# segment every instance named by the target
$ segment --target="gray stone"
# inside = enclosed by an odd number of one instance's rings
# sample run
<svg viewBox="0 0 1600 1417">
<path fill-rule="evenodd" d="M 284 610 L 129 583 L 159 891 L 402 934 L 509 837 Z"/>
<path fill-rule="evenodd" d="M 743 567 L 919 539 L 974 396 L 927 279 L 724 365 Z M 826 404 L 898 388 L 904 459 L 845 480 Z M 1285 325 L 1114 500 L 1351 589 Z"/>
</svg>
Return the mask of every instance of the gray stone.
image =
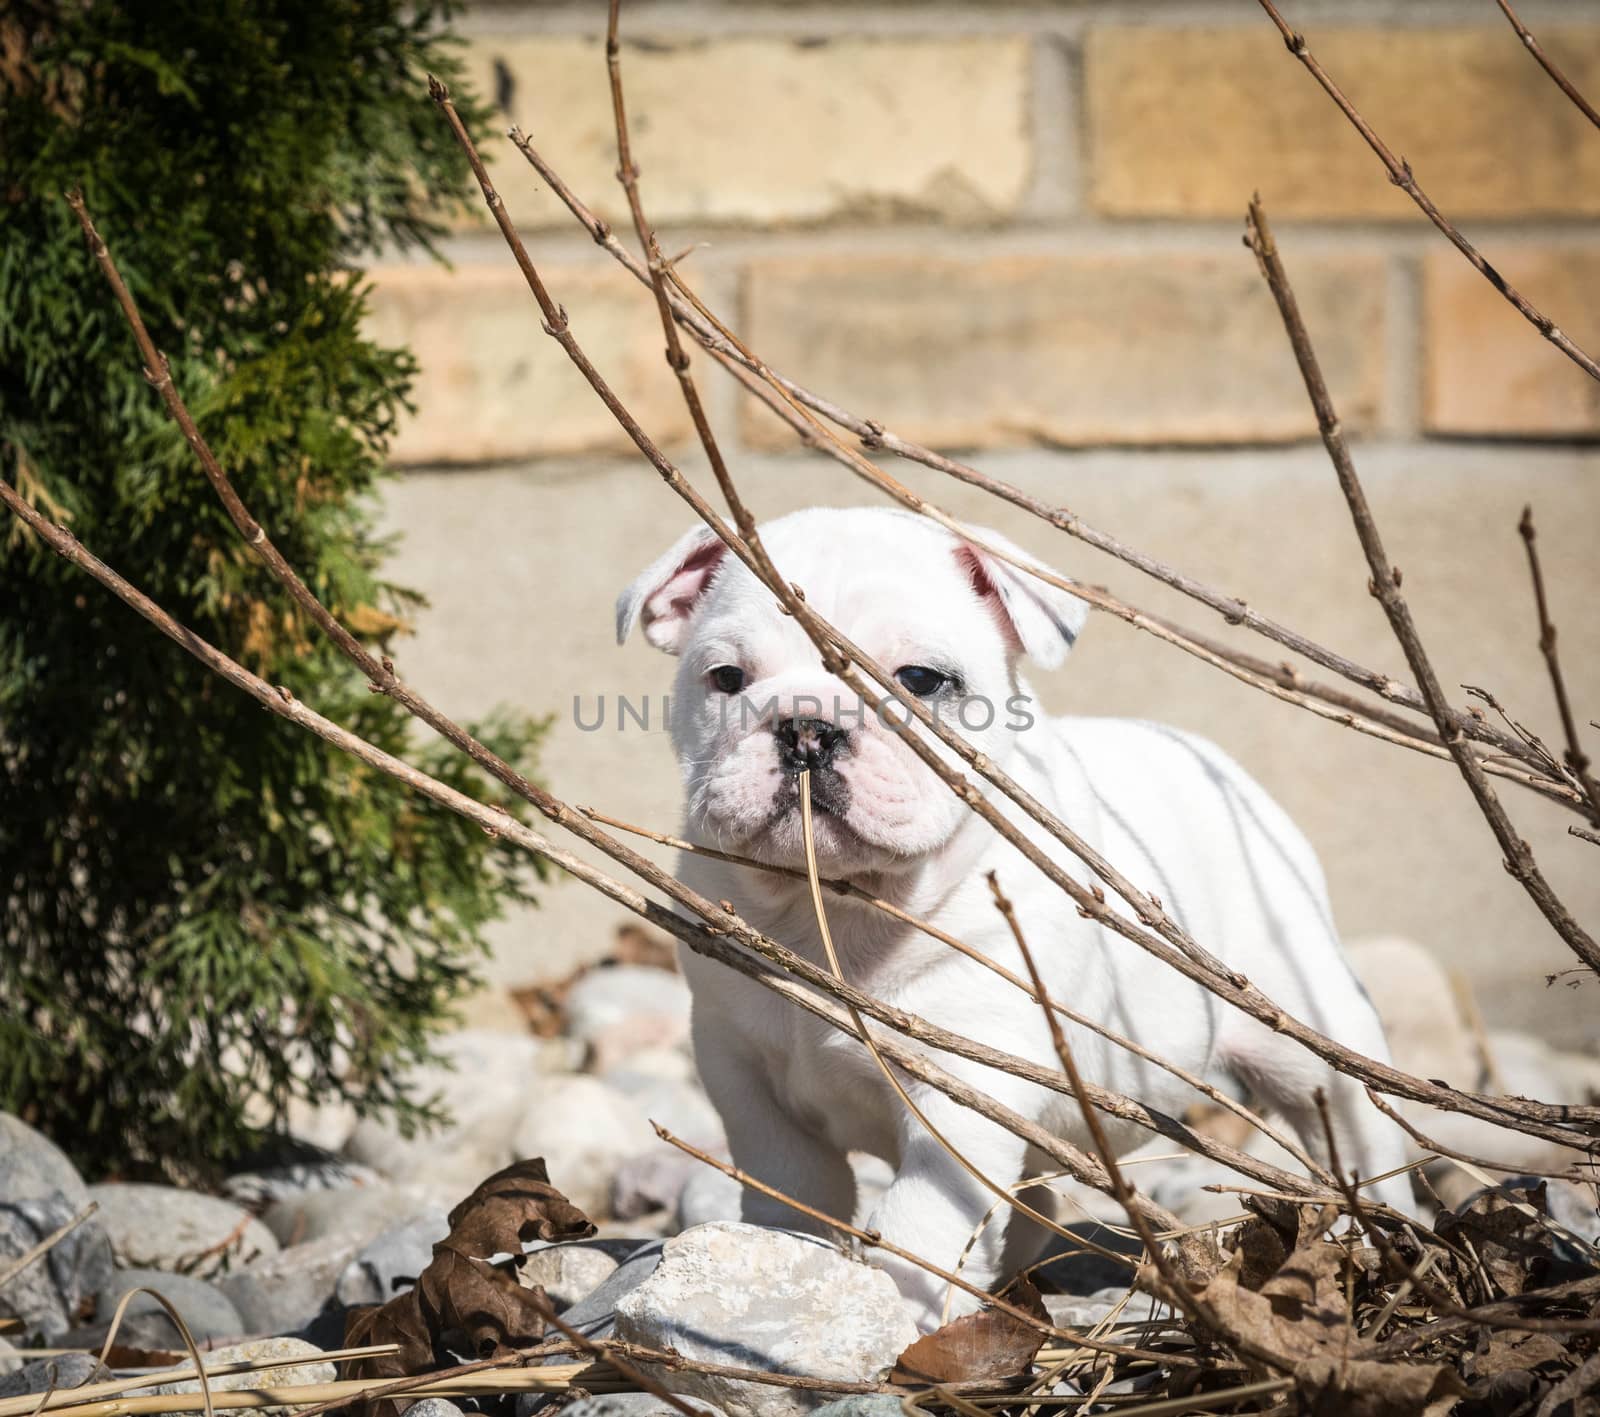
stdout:
<svg viewBox="0 0 1600 1417">
<path fill-rule="evenodd" d="M 299 1244 L 337 1233 L 370 1239 L 420 1216 L 442 1215 L 445 1210 L 422 1189 L 379 1181 L 339 1190 L 311 1191 L 281 1199 L 262 1214 L 261 1220 L 283 1245 Z"/>
<path fill-rule="evenodd" d="M 680 1232 L 702 1225 L 722 1221 L 738 1221 L 741 1217 L 743 1186 L 736 1180 L 713 1168 L 701 1166 L 690 1175 L 676 1199 L 675 1228 Z"/>
<path fill-rule="evenodd" d="M 268 1255 L 222 1280 L 220 1286 L 242 1317 L 248 1332 L 280 1334 L 309 1325 L 334 1295 L 338 1280 L 361 1247 L 359 1236 L 330 1235 Z"/>
<path fill-rule="evenodd" d="M 515 1133 L 531 1093 L 541 1086 L 541 1041 L 528 1036 L 464 1029 L 441 1038 L 436 1046 L 444 1062 L 419 1066 L 406 1075 L 405 1091 L 418 1101 L 436 1098 L 451 1118 L 444 1126 L 406 1138 L 392 1122 L 368 1117 L 357 1123 L 344 1148 L 344 1155 L 372 1167 L 391 1179 L 419 1186 L 447 1209 L 466 1197 L 481 1180 L 525 1154 L 515 1150 Z"/>
<path fill-rule="evenodd" d="M 72 1204 L 75 1211 L 81 1209 L 88 1199 L 88 1189 L 74 1166 L 53 1142 L 12 1114 L 0 1112 L 0 1201 L 24 1200 L 60 1193 Z"/>
<path fill-rule="evenodd" d="M 24 1365 L 24 1361 L 17 1353 L 15 1346 L 0 1336 L 0 1378 L 17 1371 Z"/>
<path fill-rule="evenodd" d="M 1147 1322 L 1159 1316 L 1171 1316 L 1170 1306 L 1160 1304 L 1148 1294 L 1137 1292 L 1129 1295 L 1126 1287 L 1110 1286 L 1095 1293 L 1084 1295 L 1044 1295 L 1043 1301 L 1052 1323 L 1059 1327 L 1082 1331 L 1092 1328 L 1122 1306 L 1113 1322 L 1113 1335 L 1135 1343 L 1141 1335 L 1138 1330 L 1128 1333 L 1119 1326 Z"/>
<path fill-rule="evenodd" d="M 617 1220 L 628 1220 L 658 1211 L 675 1209 L 685 1186 L 696 1172 L 705 1168 L 703 1163 L 673 1148 L 655 1147 L 630 1157 L 621 1163 L 612 1176 L 608 1207 L 610 1214 Z"/>
<path fill-rule="evenodd" d="M 322 1359 L 321 1350 L 298 1338 L 279 1337 L 262 1339 L 216 1349 L 204 1356 L 207 1369 L 236 1363 L 275 1362 L 283 1366 L 208 1377 L 208 1385 L 213 1392 L 268 1386 L 287 1386 L 333 1382 L 336 1376 L 335 1364 Z M 198 1379 L 188 1379 L 152 1387 L 143 1391 L 160 1395 L 199 1392 Z M 288 1410 L 282 1407 L 255 1408 L 258 1412 L 281 1413 Z"/>
<path fill-rule="evenodd" d="M 1552 1180 L 1548 1183 L 1547 1205 L 1551 1219 L 1591 1246 L 1600 1246 L 1600 1205 L 1593 1185 L 1582 1185 L 1560 1180 Z"/>
<path fill-rule="evenodd" d="M 110 1278 L 113 1268 L 112 1246 L 97 1216 L 89 1218 L 72 1229 L 45 1254 L 15 1275 L 0 1294 L 0 1313 L 21 1319 L 24 1333 L 56 1338 L 68 1331 L 83 1315 L 87 1303 Z M 0 1268 L 26 1253 L 78 1214 L 82 1203 L 61 1193 L 0 1202 Z"/>
<path fill-rule="evenodd" d="M 657 1270 L 617 1305 L 617 1337 L 654 1347 L 670 1348 L 687 1357 L 813 1377 L 855 1381 L 875 1379 L 918 1334 L 888 1274 L 852 1260 L 820 1239 L 743 1224 L 718 1223 L 698 1227 L 666 1241 Z M 825 1404 L 826 1395 L 811 1390 L 781 1389 L 694 1371 L 661 1371 L 656 1376 L 670 1389 L 709 1400 L 734 1417 L 797 1417 Z"/>
<path fill-rule="evenodd" d="M 1384 936 L 1347 941 L 1345 955 L 1378 1012 L 1395 1065 L 1418 1076 L 1443 1079 L 1456 1087 L 1480 1087 L 1481 1060 L 1447 972 L 1440 960 L 1418 943 L 1399 936 Z"/>
<path fill-rule="evenodd" d="M 195 1277 L 152 1270 L 118 1270 L 97 1297 L 96 1314 L 99 1330 L 108 1325 L 119 1301 L 128 1291 L 143 1288 L 158 1291 L 177 1309 L 197 1343 L 243 1336 L 248 1330 L 243 1319 L 228 1297 L 217 1286 Z M 129 1302 L 119 1331 L 119 1343 L 130 1346 L 177 1351 L 184 1347 L 182 1336 L 167 1311 L 150 1294 L 136 1294 Z"/>
<path fill-rule="evenodd" d="M 51 1387 L 66 1389 L 109 1378 L 111 1374 L 99 1365 L 97 1356 L 84 1353 L 70 1353 L 55 1357 L 37 1360 L 26 1364 L 17 1371 L 0 1377 L 0 1399 L 26 1396 L 45 1392 Z"/>
<path fill-rule="evenodd" d="M 593 1076 L 570 1075 L 540 1078 L 525 1099 L 525 1109 L 513 1135 L 513 1149 L 519 1157 L 544 1157 L 551 1181 L 579 1208 L 591 1215 L 603 1214 L 609 1199 L 612 1174 L 626 1158 L 645 1148 L 655 1137 L 639 1107 Z"/>
<path fill-rule="evenodd" d="M 1051 1235 L 1043 1255 L 1047 1260 L 1036 1273 L 1037 1282 L 1071 1296 L 1093 1295 L 1121 1281 L 1124 1287 L 1134 1274 L 1134 1268 L 1086 1249 L 1059 1236 Z M 1063 1228 L 1074 1236 L 1136 1259 L 1143 1254 L 1139 1240 L 1124 1236 L 1092 1219 L 1069 1222 Z"/>
<path fill-rule="evenodd" d="M 660 1262 L 665 1241 L 655 1240 L 645 1243 L 631 1253 L 610 1276 L 560 1316 L 566 1324 L 594 1340 L 612 1337 L 616 1331 L 616 1311 L 619 1303 L 654 1274 Z M 566 1362 L 566 1358 L 554 1358 L 550 1362 Z"/>
<path fill-rule="evenodd" d="M 386 1230 L 366 1243 L 338 1276 L 334 1292 L 340 1303 L 348 1305 L 383 1303 L 414 1284 L 417 1277 L 431 1260 L 433 1245 L 447 1236 L 449 1229 L 446 1211 L 433 1207 L 405 1222 Z"/>
<path fill-rule="evenodd" d="M 814 1410 L 813 1417 L 894 1417 L 903 1411 L 901 1398 L 887 1393 L 874 1394 L 853 1394 L 830 1402 Z"/>
<path fill-rule="evenodd" d="M 518 1281 L 525 1287 L 542 1286 L 558 1312 L 563 1312 L 594 1291 L 618 1269 L 622 1262 L 648 1242 L 635 1238 L 593 1239 L 553 1244 L 535 1241 L 524 1246 L 524 1253 L 516 1265 Z"/>
<path fill-rule="evenodd" d="M 561 1417 L 679 1417 L 678 1410 L 654 1395 L 643 1392 L 621 1392 L 608 1394 L 592 1394 L 560 1408 Z M 719 1409 L 705 1403 L 690 1399 L 687 1404 L 710 1417 L 719 1417 Z"/>
<path fill-rule="evenodd" d="M 148 1184 L 106 1184 L 89 1187 L 90 1197 L 99 1202 L 98 1220 L 105 1226 L 118 1264 L 125 1268 L 145 1268 L 208 1277 L 237 1270 L 261 1257 L 276 1253 L 279 1247 L 271 1231 L 234 1203 L 198 1192 Z"/>
<path fill-rule="evenodd" d="M 302 1143 L 306 1150 L 317 1154 L 306 1158 L 260 1167 L 228 1177 L 221 1188 L 226 1196 L 253 1212 L 260 1213 L 270 1206 L 316 1195 L 373 1185 L 381 1180 L 372 1168 Z M 315 1238 L 307 1234 L 302 1239 Z"/>
<path fill-rule="evenodd" d="M 439 1397 L 431 1397 L 417 1401 L 406 1409 L 407 1417 L 463 1417 L 462 1409 L 447 1399 Z"/>
</svg>

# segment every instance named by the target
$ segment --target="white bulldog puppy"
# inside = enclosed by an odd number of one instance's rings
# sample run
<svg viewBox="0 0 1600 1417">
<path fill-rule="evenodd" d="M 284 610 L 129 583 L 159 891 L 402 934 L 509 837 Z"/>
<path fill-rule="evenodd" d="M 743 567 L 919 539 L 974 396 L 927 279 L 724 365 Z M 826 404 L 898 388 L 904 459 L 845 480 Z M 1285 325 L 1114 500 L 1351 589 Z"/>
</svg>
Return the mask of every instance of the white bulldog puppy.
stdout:
<svg viewBox="0 0 1600 1417">
<path fill-rule="evenodd" d="M 679 658 L 670 729 L 687 789 L 687 838 L 788 868 L 805 864 L 796 778 L 809 768 L 819 867 L 930 921 L 1021 975 L 1026 969 L 984 877 L 996 870 L 1052 996 L 1182 1066 L 1283 1116 L 1313 1157 L 1329 1159 L 1312 1093 L 1326 1090 L 1342 1167 L 1368 1178 L 1406 1163 L 1405 1140 L 1351 1081 L 1093 920 L 953 795 L 903 743 L 903 715 L 879 716 L 827 671 L 803 630 L 707 528 L 695 527 L 638 577 L 617 601 L 619 643 L 639 624 L 650 643 Z M 902 511 L 815 509 L 777 519 L 760 533 L 777 567 L 823 616 L 897 677 L 901 693 L 935 710 L 1141 888 L 1155 895 L 1194 938 L 1318 1030 L 1374 1058 L 1389 1056 L 1375 1011 L 1342 957 L 1319 866 L 1307 842 L 1263 790 L 1208 741 L 1151 722 L 1038 715 L 1020 664 L 1060 665 L 1084 623 L 1087 606 L 925 519 Z M 877 1153 L 897 1174 L 866 1223 L 896 1243 L 952 1270 L 995 1198 L 954 1162 L 896 1095 L 862 1045 L 723 966 L 684 950 L 696 1061 L 739 1166 L 830 1215 L 851 1218 L 856 1198 L 849 1152 Z M 950 948 L 858 901 L 829 893 L 825 901 L 844 976 L 862 991 L 998 1048 L 1058 1067 L 1041 1008 L 1014 986 Z M 680 878 L 707 897 L 728 900 L 752 926 L 827 967 L 805 882 L 685 853 Z M 1010 1133 L 932 1089 L 904 1079 L 923 1111 L 957 1148 L 1002 1186 L 1053 1168 Z M 1083 1075 L 1175 1116 L 1196 1099 L 1182 1082 L 1079 1026 L 1065 1025 Z M 1091 1144 L 1073 1098 L 941 1053 L 938 1064 L 1082 1148 Z M 927 1330 L 941 1322 L 945 1282 L 874 1250 Z M 1000 1282 L 1020 1256 L 992 1222 L 962 1267 L 980 1287 Z M 989 797 L 1079 881 L 1091 882 L 1088 869 L 992 789 Z M 793 1228 L 808 1224 L 797 1212 L 746 1190 L 745 1219 Z M 1374 1198 L 1410 1210 L 1409 1184 L 1403 1175 L 1371 1186 Z M 1113 1146 L 1133 1147 L 1148 1134 L 1107 1116 Z M 974 529 L 975 539 L 1016 552 L 998 533 Z M 973 1306 L 958 1292 L 951 1313 Z"/>
</svg>

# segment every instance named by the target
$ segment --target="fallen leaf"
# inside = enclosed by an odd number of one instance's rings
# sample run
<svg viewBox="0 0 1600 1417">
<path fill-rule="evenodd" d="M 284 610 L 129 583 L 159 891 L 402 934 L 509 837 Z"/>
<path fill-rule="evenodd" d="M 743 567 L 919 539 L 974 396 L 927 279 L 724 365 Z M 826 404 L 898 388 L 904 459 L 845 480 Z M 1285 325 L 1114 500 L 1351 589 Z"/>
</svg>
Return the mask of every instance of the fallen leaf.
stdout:
<svg viewBox="0 0 1600 1417">
<path fill-rule="evenodd" d="M 1553 1244 L 1549 1230 L 1521 1207 L 1530 1206 L 1540 1215 L 1547 1214 L 1545 1182 L 1529 1188 L 1502 1187 L 1480 1192 L 1463 1212 L 1443 1215 L 1435 1225 L 1436 1233 L 1447 1241 L 1476 1253 L 1492 1285 L 1503 1295 L 1515 1296 L 1545 1283 L 1551 1267 Z"/>
<path fill-rule="evenodd" d="M 495 1254 L 520 1254 L 524 1241 L 588 1238 L 597 1227 L 550 1182 L 543 1159 L 520 1160 L 487 1178 L 449 1214 L 450 1233 L 433 1247 L 433 1257 L 413 1288 L 382 1305 L 353 1310 L 346 1319 L 345 1347 L 395 1343 L 398 1351 L 349 1362 L 347 1377 L 392 1380 L 433 1370 L 439 1348 L 462 1345 L 476 1358 L 490 1358 L 541 1341 L 548 1305 L 543 1288 L 523 1288 L 516 1277 L 489 1263 Z M 375 1417 L 398 1417 L 411 1400 L 397 1397 L 371 1404 Z"/>
<path fill-rule="evenodd" d="M 913 1342 L 899 1355 L 888 1381 L 905 1386 L 996 1381 L 1024 1372 L 1041 1346 L 1046 1335 L 1008 1312 L 991 1307 L 955 1320 Z M 1006 1295 L 1010 1304 L 1046 1322 L 1050 1321 L 1036 1287 L 1022 1279 Z"/>
<path fill-rule="evenodd" d="M 1328 1356 L 1306 1361 L 1295 1368 L 1295 1380 L 1309 1417 L 1445 1417 L 1467 1393 L 1466 1386 L 1455 1372 L 1443 1365 L 1369 1361 L 1342 1361 Z"/>
</svg>

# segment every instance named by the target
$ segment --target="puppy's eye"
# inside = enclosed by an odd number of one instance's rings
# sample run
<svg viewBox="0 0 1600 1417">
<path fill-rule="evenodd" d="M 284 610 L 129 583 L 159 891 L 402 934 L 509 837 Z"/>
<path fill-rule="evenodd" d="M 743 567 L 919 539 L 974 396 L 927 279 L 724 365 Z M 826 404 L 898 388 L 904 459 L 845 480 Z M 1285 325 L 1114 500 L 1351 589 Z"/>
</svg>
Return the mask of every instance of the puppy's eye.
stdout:
<svg viewBox="0 0 1600 1417">
<path fill-rule="evenodd" d="M 953 682 L 951 676 L 929 667 L 920 665 L 908 665 L 896 670 L 895 679 L 917 697 L 924 698 L 931 697 Z"/>
<path fill-rule="evenodd" d="M 713 686 L 720 692 L 727 695 L 736 694 L 745 684 L 745 672 L 737 666 L 729 665 L 713 667 L 708 676 Z"/>
</svg>

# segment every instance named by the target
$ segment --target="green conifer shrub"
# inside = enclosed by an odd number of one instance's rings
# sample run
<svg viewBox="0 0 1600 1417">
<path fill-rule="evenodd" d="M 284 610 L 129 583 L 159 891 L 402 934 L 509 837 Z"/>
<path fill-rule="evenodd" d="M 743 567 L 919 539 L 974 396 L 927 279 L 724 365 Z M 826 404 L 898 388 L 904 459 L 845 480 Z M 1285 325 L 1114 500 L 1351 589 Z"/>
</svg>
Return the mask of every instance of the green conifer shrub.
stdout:
<svg viewBox="0 0 1600 1417">
<path fill-rule="evenodd" d="M 471 181 L 426 94 L 426 73 L 458 77 L 440 0 L 14 0 L 0 19 L 0 474 L 191 628 L 354 732 L 481 796 L 489 791 L 457 753 L 421 742 L 403 709 L 375 693 L 289 602 L 238 537 L 143 375 L 131 336 L 61 194 L 80 185 L 199 425 L 251 509 L 319 597 L 367 641 L 385 644 L 417 597 L 385 581 L 372 501 L 414 368 L 411 356 L 361 337 L 364 290 L 353 263 L 382 244 L 429 247 Z M 44 1128 L 93 1174 L 219 1170 L 295 1097 L 336 1098 L 414 1122 L 426 1108 L 396 1085 L 470 981 L 486 923 L 533 884 L 508 848 L 252 704 L 15 526 L 0 527 L 0 1104 Z M 539 725 L 507 714 L 476 730 L 510 761 L 528 766 Z"/>
</svg>

